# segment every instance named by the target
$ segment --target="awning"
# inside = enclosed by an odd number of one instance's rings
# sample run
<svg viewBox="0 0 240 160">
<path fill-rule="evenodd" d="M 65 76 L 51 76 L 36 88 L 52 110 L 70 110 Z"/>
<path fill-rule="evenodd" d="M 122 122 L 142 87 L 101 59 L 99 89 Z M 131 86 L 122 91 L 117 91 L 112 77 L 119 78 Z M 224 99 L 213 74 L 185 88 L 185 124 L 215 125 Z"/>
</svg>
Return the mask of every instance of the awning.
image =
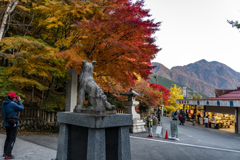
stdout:
<svg viewBox="0 0 240 160">
<path fill-rule="evenodd" d="M 240 100 L 214 100 L 208 99 L 210 100 L 206 99 L 178 99 L 177 101 L 176 99 L 176 104 L 180 104 L 195 105 L 213 106 L 217 106 L 230 107 L 240 107 Z"/>
</svg>

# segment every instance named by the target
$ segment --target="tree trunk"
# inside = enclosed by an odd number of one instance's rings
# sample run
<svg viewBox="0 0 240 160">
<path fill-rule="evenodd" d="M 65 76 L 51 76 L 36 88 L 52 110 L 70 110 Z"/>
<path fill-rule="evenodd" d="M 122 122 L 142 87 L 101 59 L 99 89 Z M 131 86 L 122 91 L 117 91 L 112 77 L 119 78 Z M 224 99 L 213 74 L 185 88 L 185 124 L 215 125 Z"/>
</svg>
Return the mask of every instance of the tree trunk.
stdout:
<svg viewBox="0 0 240 160">
<path fill-rule="evenodd" d="M 1 64 L 1 66 L 4 66 L 4 57 L 2 57 Z"/>
<path fill-rule="evenodd" d="M 31 98 L 31 102 L 33 102 L 34 94 L 34 87 L 32 87 L 32 93 Z"/>
<path fill-rule="evenodd" d="M 41 99 L 41 104 L 43 104 L 44 93 L 44 89 L 42 92 Z"/>
<path fill-rule="evenodd" d="M 8 64 L 9 62 L 7 58 L 5 61 L 5 67 L 8 67 Z"/>
<path fill-rule="evenodd" d="M 6 23 L 7 25 L 7 20 L 12 12 L 15 8 L 18 3 L 18 0 L 13 0 L 9 2 L 7 8 L 3 17 L 3 18 L 0 30 L 0 41 L 2 40 L 4 31 L 5 29 Z"/>
<path fill-rule="evenodd" d="M 42 92 L 41 99 L 41 104 L 43 104 L 44 93 L 44 89 Z M 44 84 L 44 80 L 45 80 L 43 77 L 42 83 Z"/>
<path fill-rule="evenodd" d="M 52 82 L 49 87 L 47 94 L 47 98 L 49 98 L 51 91 L 55 82 L 56 77 L 54 76 L 53 75 Z"/>
</svg>

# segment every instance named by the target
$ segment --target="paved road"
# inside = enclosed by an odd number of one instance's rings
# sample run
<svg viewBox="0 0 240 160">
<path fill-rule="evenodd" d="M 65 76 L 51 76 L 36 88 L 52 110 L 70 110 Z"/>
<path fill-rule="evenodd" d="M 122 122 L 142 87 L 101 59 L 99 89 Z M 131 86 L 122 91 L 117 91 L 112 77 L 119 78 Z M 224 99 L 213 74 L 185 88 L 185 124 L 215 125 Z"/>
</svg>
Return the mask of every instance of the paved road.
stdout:
<svg viewBox="0 0 240 160">
<path fill-rule="evenodd" d="M 201 127 L 202 126 L 192 126 L 188 124 L 184 126 L 179 126 L 179 141 L 170 140 L 166 140 L 163 138 L 158 138 L 154 137 L 153 139 L 147 138 L 147 133 L 135 134 L 130 134 L 131 150 L 133 160 L 193 160 L 240 160 L 240 134 L 229 133 L 213 129 Z M 42 146 L 41 150 L 49 148 L 48 152 L 51 152 L 52 156 L 56 154 L 57 144 L 58 139 L 56 134 L 54 135 L 22 135 L 17 137 L 23 140 L 34 143 L 35 147 L 38 145 Z M 164 132 L 170 128 L 170 118 L 162 118 L 163 124 Z M 152 129 L 155 133 L 156 128 Z M 26 152 L 30 152 L 27 149 Z"/>
<path fill-rule="evenodd" d="M 133 159 L 149 159 L 153 160 L 157 159 L 166 160 L 240 160 L 240 135 L 238 134 L 221 131 L 209 128 L 205 128 L 202 126 L 193 126 L 189 123 L 184 126 L 180 125 L 179 128 L 179 141 L 170 140 L 166 140 L 162 138 L 156 138 L 152 139 L 146 138 L 146 135 L 142 134 L 131 134 L 131 147 L 132 155 Z M 163 123 L 164 133 L 170 128 L 170 118 L 162 118 Z M 155 128 L 153 131 L 155 132 Z"/>
<path fill-rule="evenodd" d="M 13 151 L 13 155 L 16 157 L 15 160 L 49 160 L 56 157 L 56 151 L 47 147 L 42 146 L 26 141 L 21 139 L 17 139 L 16 143 L 15 143 Z M 5 139 L 5 135 L 1 134 L 0 135 L 0 160 L 3 160 L 4 158 L 3 156 L 2 158 L 3 152 L 3 148 Z M 34 141 L 34 139 L 30 140 L 33 141 Z"/>
</svg>

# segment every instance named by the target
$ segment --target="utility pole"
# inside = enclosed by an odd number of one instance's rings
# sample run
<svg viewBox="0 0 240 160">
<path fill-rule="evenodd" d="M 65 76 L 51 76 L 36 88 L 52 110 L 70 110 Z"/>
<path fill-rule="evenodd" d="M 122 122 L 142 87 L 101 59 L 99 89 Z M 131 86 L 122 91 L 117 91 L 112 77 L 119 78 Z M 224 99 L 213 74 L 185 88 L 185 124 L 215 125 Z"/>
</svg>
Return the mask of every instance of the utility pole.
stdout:
<svg viewBox="0 0 240 160">
<path fill-rule="evenodd" d="M 183 95 L 184 99 L 187 99 L 187 87 L 183 87 Z M 183 106 L 183 111 L 186 112 L 185 109 L 185 103 Z"/>
<path fill-rule="evenodd" d="M 156 80 L 156 84 L 158 84 L 157 81 L 157 75 L 154 75 L 154 77 Z"/>
<path fill-rule="evenodd" d="M 160 120 L 160 116 L 162 115 L 163 117 L 163 110 L 164 104 L 163 106 L 162 101 L 161 99 L 161 104 L 162 104 L 161 107 L 161 113 L 158 113 L 159 118 L 159 122 Z M 156 80 L 156 84 L 158 84 L 157 79 L 158 75 L 154 75 L 154 77 Z M 158 112 L 158 108 L 159 110 L 158 106 L 156 110 Z"/>
</svg>

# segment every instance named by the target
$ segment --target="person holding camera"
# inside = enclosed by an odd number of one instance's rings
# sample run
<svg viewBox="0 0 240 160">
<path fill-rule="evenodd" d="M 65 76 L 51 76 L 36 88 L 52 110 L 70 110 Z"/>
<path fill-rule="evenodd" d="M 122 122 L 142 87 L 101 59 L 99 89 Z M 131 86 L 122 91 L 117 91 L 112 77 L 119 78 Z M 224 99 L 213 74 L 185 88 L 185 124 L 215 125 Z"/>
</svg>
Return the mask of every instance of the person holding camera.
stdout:
<svg viewBox="0 0 240 160">
<path fill-rule="evenodd" d="M 18 127 L 20 124 L 20 123 L 17 112 L 20 111 L 24 110 L 24 107 L 21 101 L 21 98 L 13 92 L 12 92 L 8 94 L 8 98 L 5 99 L 2 103 L 2 116 L 6 130 L 6 138 L 4 146 L 4 152 L 3 157 L 5 157 L 5 159 L 14 159 L 14 157 L 11 153 L 16 139 Z"/>
</svg>

